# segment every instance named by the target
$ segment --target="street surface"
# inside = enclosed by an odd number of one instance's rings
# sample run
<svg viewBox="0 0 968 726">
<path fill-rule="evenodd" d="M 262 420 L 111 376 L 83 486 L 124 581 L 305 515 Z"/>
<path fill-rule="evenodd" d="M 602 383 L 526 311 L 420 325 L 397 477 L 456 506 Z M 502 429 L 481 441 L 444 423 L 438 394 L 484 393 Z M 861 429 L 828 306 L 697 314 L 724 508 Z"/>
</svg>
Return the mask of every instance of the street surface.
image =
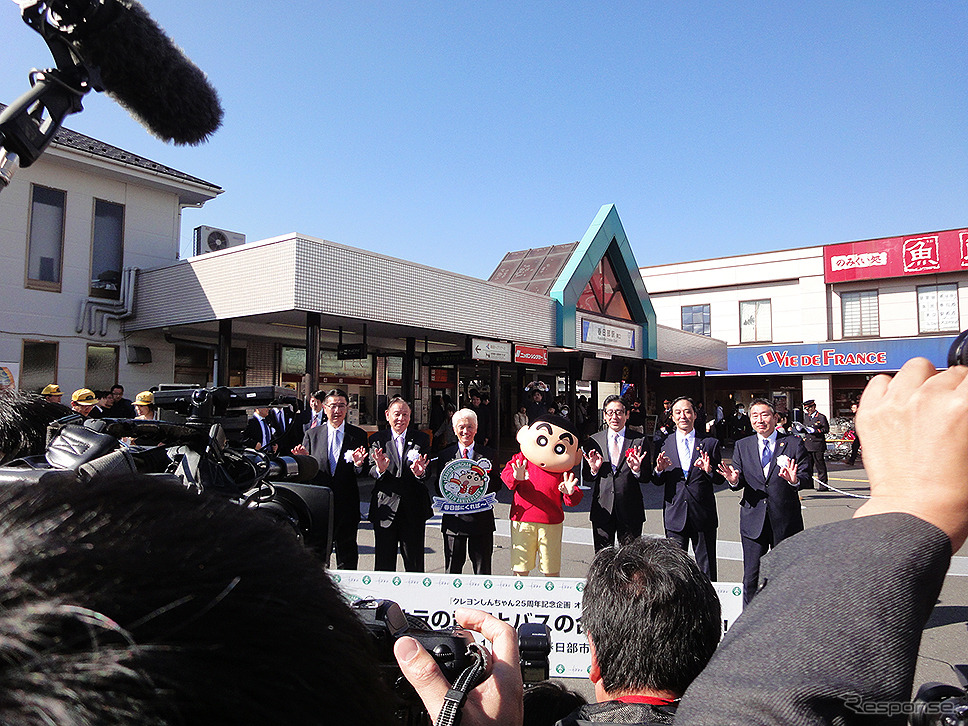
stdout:
<svg viewBox="0 0 968 726">
<path fill-rule="evenodd" d="M 916 689 L 922 682 L 935 681 L 959 685 L 949 665 L 968 662 L 968 545 L 954 557 L 938 602 L 924 632 L 914 684 Z M 841 491 L 819 492 L 810 489 L 801 492 L 805 528 L 850 518 L 869 493 L 866 473 L 859 463 L 855 468 L 831 461 L 828 465 L 830 485 Z M 720 581 L 741 583 L 743 570 L 739 528 L 739 494 L 723 486 L 716 491 L 720 523 L 718 533 L 718 569 Z M 580 507 L 565 510 L 561 575 L 565 577 L 584 577 L 594 553 L 588 516 L 592 492 L 587 491 Z M 492 574 L 499 575 L 510 574 L 510 546 L 508 516 L 511 494 L 507 489 L 502 489 L 496 510 L 497 524 Z M 644 485 L 647 520 L 644 529 L 645 534 L 663 536 L 661 487 Z M 426 564 L 429 572 L 443 573 L 444 565 L 439 520 L 437 516 L 428 522 L 426 537 Z M 371 525 L 363 521 L 360 533 L 360 569 L 373 567 L 373 537 Z M 592 701 L 593 691 L 588 682 L 574 679 L 563 679 L 568 686 Z M 368 507 L 372 480 L 361 479 L 361 501 L 364 513 Z M 841 552 L 831 551 L 831 562 L 836 563 L 845 557 Z M 464 572 L 472 573 L 468 562 Z"/>
</svg>

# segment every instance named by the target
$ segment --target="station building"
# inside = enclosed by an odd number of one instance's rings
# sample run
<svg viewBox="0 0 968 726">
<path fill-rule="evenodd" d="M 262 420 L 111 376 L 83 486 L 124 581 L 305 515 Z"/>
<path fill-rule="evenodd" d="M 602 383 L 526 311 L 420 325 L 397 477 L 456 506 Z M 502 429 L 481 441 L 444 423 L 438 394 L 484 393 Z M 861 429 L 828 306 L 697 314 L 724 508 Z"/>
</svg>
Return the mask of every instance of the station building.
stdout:
<svg viewBox="0 0 968 726">
<path fill-rule="evenodd" d="M 0 239 L 6 264 L 0 269 L 6 312 L 0 339 L 0 362 L 15 386 L 34 391 L 54 381 L 66 392 L 82 387 L 106 389 L 119 380 L 131 394 L 156 385 L 287 385 L 306 395 L 317 388 L 342 387 L 351 394 L 350 420 L 372 430 L 380 423 L 386 400 L 397 393 L 414 402 L 416 424 L 427 425 L 432 396 L 445 393 L 460 404 L 474 388 L 490 393 L 496 440 L 511 438 L 511 419 L 528 385 L 543 385 L 573 412 L 580 392 L 590 396 L 592 411 L 609 392 L 624 393 L 653 411 L 661 371 L 706 371 L 726 368 L 725 342 L 659 323 L 616 209 L 605 204 L 579 241 L 507 254 L 487 281 L 295 233 L 246 244 L 236 235 L 206 230 L 220 244 L 201 245 L 190 259 L 178 259 L 182 209 L 202 205 L 222 192 L 221 187 L 64 128 L 38 163 L 19 171 L 0 197 Z"/>
<path fill-rule="evenodd" d="M 925 356 L 938 368 L 946 367 L 948 348 L 968 322 L 968 240 L 968 229 L 956 229 L 640 268 L 659 323 L 724 340 L 728 345 L 727 369 L 662 378 L 658 391 L 666 398 L 683 392 L 703 398 L 708 406 L 718 399 L 728 416 L 737 405 L 747 406 L 756 396 L 772 399 L 780 409 L 798 408 L 804 400 L 816 399 L 819 411 L 832 418 L 847 416 L 869 379 L 879 373 L 895 373 L 910 357 Z"/>
</svg>

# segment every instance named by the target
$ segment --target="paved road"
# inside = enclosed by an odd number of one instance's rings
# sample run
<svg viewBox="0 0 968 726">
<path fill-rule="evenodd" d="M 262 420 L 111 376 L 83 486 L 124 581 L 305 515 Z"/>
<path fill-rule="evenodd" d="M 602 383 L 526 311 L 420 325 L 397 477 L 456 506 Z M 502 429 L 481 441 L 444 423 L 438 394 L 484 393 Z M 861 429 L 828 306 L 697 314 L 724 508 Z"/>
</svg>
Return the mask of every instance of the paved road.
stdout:
<svg viewBox="0 0 968 726">
<path fill-rule="evenodd" d="M 956 555 L 933 614 L 924 632 L 914 686 L 927 681 L 958 683 L 948 664 L 968 663 L 968 546 Z M 869 492 L 865 470 L 832 463 L 829 471 L 830 483 L 840 492 L 801 491 L 805 526 L 809 527 L 850 518 Z M 718 566 L 720 581 L 742 582 L 742 553 L 739 534 L 739 494 L 723 487 L 717 494 L 720 525 L 718 536 Z M 589 517 L 590 491 L 580 506 L 566 511 L 562 556 L 562 575 L 568 577 L 584 577 L 593 554 Z M 502 490 L 496 512 L 499 527 L 495 539 L 494 574 L 510 574 L 510 544 L 508 522 L 510 492 Z M 647 515 L 644 533 L 663 536 L 661 488 L 649 485 L 644 489 Z M 438 517 L 428 522 L 426 541 L 426 564 L 429 572 L 443 572 L 442 544 Z M 364 521 L 360 535 L 362 569 L 372 567 L 373 541 L 370 525 Z M 587 682 L 569 680 L 568 685 L 591 699 L 593 693 Z M 368 503 L 371 480 L 361 486 L 364 511 Z M 841 552 L 831 551 L 830 556 L 834 563 L 845 557 Z"/>
</svg>

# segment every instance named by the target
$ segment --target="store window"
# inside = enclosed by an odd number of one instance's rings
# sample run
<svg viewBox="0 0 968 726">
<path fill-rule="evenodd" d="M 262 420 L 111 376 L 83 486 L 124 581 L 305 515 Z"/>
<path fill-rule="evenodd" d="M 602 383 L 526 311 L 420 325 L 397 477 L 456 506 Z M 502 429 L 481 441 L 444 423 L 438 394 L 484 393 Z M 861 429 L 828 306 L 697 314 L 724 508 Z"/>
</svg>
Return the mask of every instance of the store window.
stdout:
<svg viewBox="0 0 968 726">
<path fill-rule="evenodd" d="M 29 227 L 26 286 L 30 288 L 61 292 L 62 259 L 64 234 L 64 221 L 66 205 L 66 192 L 41 186 L 33 185 L 32 190 Z"/>
<path fill-rule="evenodd" d="M 924 333 L 960 331 L 958 296 L 958 287 L 956 283 L 921 286 L 917 286 L 917 295 L 919 332 Z"/>
<path fill-rule="evenodd" d="M 848 292 L 841 293 L 843 320 L 843 337 L 870 337 L 879 335 L 878 294 L 876 290 Z"/>
<path fill-rule="evenodd" d="M 23 391 L 39 392 L 47 385 L 57 381 L 58 354 L 58 346 L 56 342 L 33 341 L 25 340 L 23 343 L 19 386 Z"/>
<path fill-rule="evenodd" d="M 117 380 L 119 349 L 115 346 L 88 345 L 85 379 L 85 387 L 95 391 L 109 391 Z"/>
<path fill-rule="evenodd" d="M 682 330 L 711 337 L 711 322 L 710 305 L 706 304 L 702 305 L 682 306 L 681 310 Z"/>
<path fill-rule="evenodd" d="M 124 206 L 96 198 L 95 203 L 92 242 L 91 275 L 90 296 L 115 299 L 120 297 L 121 274 L 123 251 Z"/>
<path fill-rule="evenodd" d="M 613 267 L 605 256 L 596 267 L 578 300 L 576 305 L 578 309 L 600 315 L 631 321 L 632 317 L 625 298 L 621 290 Z"/>
<path fill-rule="evenodd" d="M 768 298 L 764 300 L 740 301 L 740 343 L 759 342 L 767 342 L 772 341 L 771 302 Z"/>
</svg>

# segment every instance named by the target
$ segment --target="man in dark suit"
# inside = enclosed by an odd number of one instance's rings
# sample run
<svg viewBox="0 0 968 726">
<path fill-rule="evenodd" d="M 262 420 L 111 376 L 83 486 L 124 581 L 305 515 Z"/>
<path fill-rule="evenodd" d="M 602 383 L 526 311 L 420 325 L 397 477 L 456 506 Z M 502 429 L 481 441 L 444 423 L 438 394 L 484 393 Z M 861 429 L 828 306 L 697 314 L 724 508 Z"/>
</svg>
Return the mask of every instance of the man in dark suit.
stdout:
<svg viewBox="0 0 968 726">
<path fill-rule="evenodd" d="M 424 572 L 424 537 L 425 523 L 432 515 L 430 496 L 425 481 L 428 464 L 429 440 L 426 434 L 410 429 L 411 409 L 408 403 L 400 397 L 390 400 L 385 415 L 390 427 L 370 436 L 371 455 L 374 463 L 370 474 L 376 479 L 371 500 L 368 519 L 374 526 L 375 554 L 375 571 L 395 571 L 398 546 L 407 572 Z"/>
<path fill-rule="evenodd" d="M 465 560 L 470 556 L 474 574 L 492 575 L 491 568 L 495 522 L 493 508 L 471 513 L 442 513 L 441 522 L 446 573 L 461 574 Z M 452 461 L 460 459 L 487 462 L 487 468 L 481 467 L 488 480 L 485 493 L 492 493 L 501 489 L 501 480 L 493 470 L 496 463 L 497 451 L 482 444 L 477 444 L 475 439 L 479 430 L 479 419 L 472 409 L 461 409 L 453 415 L 452 420 L 458 443 L 443 448 L 436 458 L 432 479 L 442 497 L 446 499 L 440 479 L 444 467 Z"/>
<path fill-rule="evenodd" d="M 806 449 L 810 454 L 812 461 L 812 472 L 816 474 L 816 490 L 821 491 L 827 491 L 829 482 L 825 454 L 827 448 L 826 435 L 830 429 L 828 418 L 817 411 L 815 400 L 811 399 L 803 403 L 805 432 L 803 441 Z"/>
<path fill-rule="evenodd" d="M 798 436 L 781 435 L 776 431 L 777 417 L 773 404 L 765 399 L 755 399 L 750 407 L 750 421 L 755 433 L 736 442 L 731 465 L 721 464 L 718 471 L 726 480 L 732 490 L 742 490 L 740 528 L 744 557 L 744 605 L 748 604 L 754 595 L 759 576 L 760 557 L 783 540 L 803 530 L 803 522 L 799 497 L 796 491 L 810 486 L 809 456 Z"/>
<path fill-rule="evenodd" d="M 302 444 L 293 448 L 293 453 L 313 456 L 319 464 L 319 471 L 312 483 L 329 487 L 333 492 L 334 523 L 333 540 L 336 556 L 336 566 L 340 569 L 356 569 L 358 565 L 358 548 L 357 537 L 360 519 L 360 493 L 357 478 L 367 458 L 367 434 L 361 429 L 346 423 L 345 419 L 348 408 L 348 398 L 345 392 L 334 388 L 321 397 L 328 421 L 306 429 Z"/>
<path fill-rule="evenodd" d="M 644 506 L 640 482 L 648 481 L 650 473 L 642 470 L 642 463 L 651 461 L 651 452 L 647 442 L 641 435 L 626 428 L 628 412 L 623 399 L 616 395 L 609 395 L 604 402 L 603 412 L 608 428 L 593 435 L 586 441 L 582 471 L 583 481 L 593 484 L 593 497 L 590 513 L 595 551 L 614 544 L 617 537 L 619 545 L 640 536 L 645 518 Z"/>
<path fill-rule="evenodd" d="M 714 582 L 717 578 L 716 541 L 718 517 L 713 484 L 722 480 L 717 471 L 722 459 L 719 440 L 705 435 L 695 428 L 696 414 L 693 400 L 681 396 L 672 403 L 671 412 L 675 430 L 662 442 L 652 477 L 653 484 L 664 486 L 664 525 L 666 537 L 674 541 L 685 551 L 691 541 L 698 567 Z"/>
<path fill-rule="evenodd" d="M 248 420 L 243 435 L 243 440 L 246 445 L 256 449 L 265 449 L 270 453 L 274 453 L 276 448 L 272 442 L 277 433 L 269 414 L 269 407 L 259 407 Z"/>
</svg>

